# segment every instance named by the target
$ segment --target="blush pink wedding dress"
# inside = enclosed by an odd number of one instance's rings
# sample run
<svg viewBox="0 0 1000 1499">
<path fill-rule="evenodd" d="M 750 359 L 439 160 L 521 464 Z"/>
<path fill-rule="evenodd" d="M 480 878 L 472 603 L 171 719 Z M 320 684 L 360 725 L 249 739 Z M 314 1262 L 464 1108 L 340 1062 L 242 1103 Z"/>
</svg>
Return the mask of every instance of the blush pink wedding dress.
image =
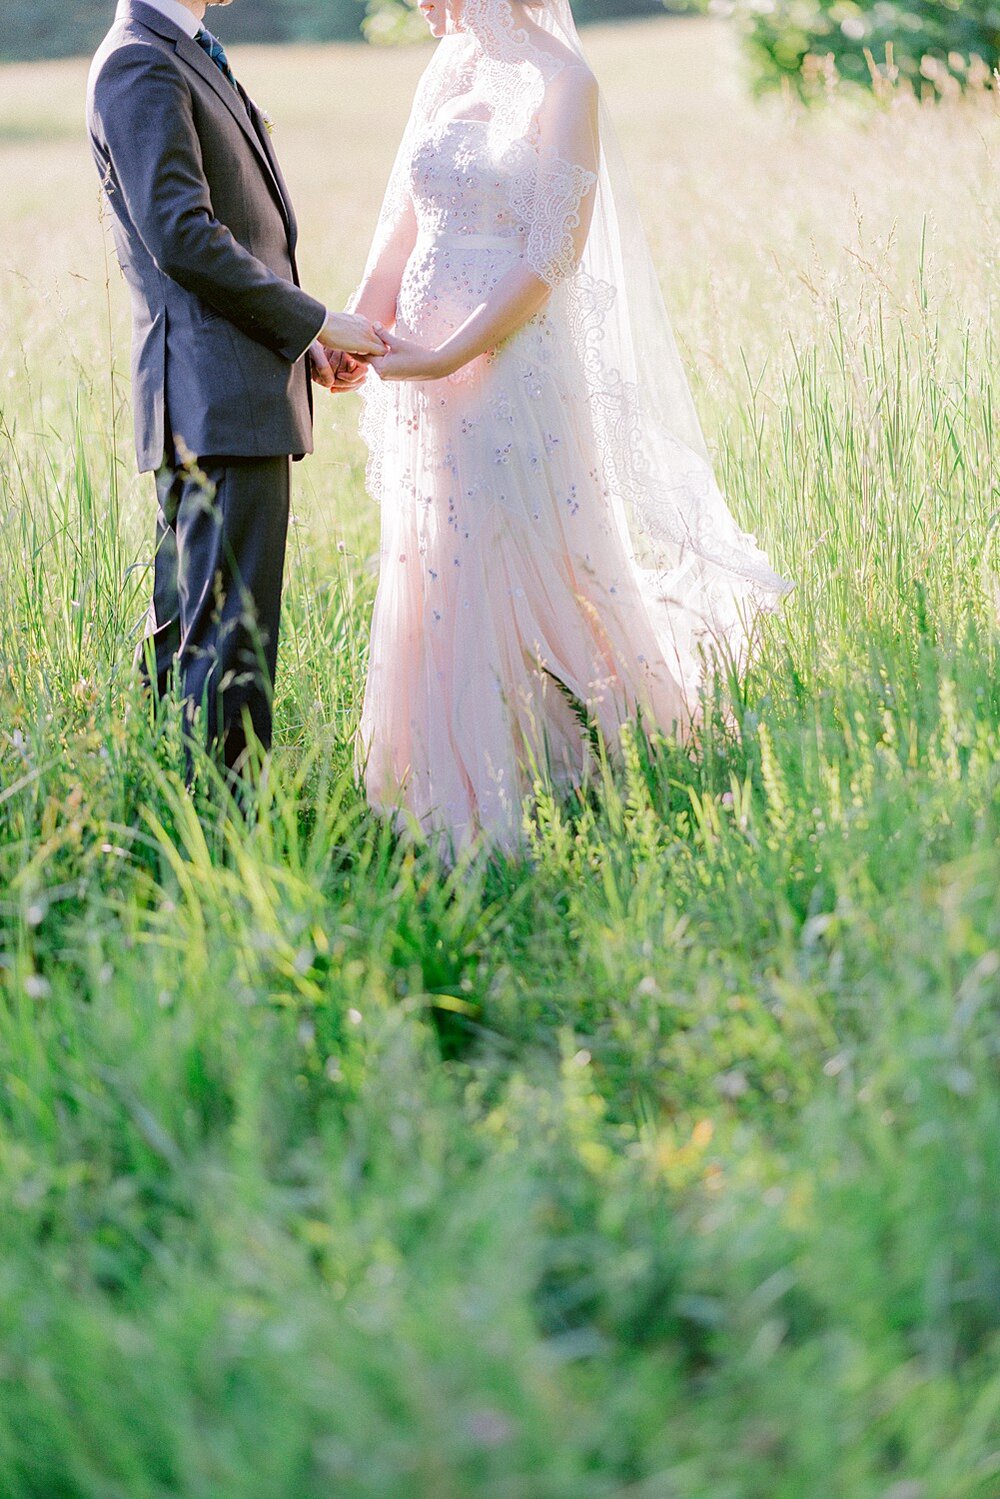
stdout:
<svg viewBox="0 0 1000 1499">
<path fill-rule="evenodd" d="M 752 537 L 735 527 L 704 457 L 672 432 L 642 420 L 640 396 L 615 365 L 610 318 L 625 300 L 608 220 L 605 152 L 600 152 L 601 185 L 586 251 L 573 254 L 580 203 L 598 185 L 598 171 L 540 146 L 523 124 L 544 96 L 558 53 L 530 59 L 542 83 L 518 122 L 509 97 L 529 70 L 523 31 L 512 33 L 503 0 L 475 0 L 484 19 L 472 54 L 467 39 L 449 38 L 438 47 L 455 46 L 452 93 L 469 87 L 469 69 L 481 64 L 480 96 L 493 91 L 493 118 L 446 117 L 419 95 L 383 216 L 410 214 L 417 226 L 397 299 L 397 332 L 431 348 L 461 326 L 519 260 L 527 259 L 554 287 L 545 307 L 502 344 L 445 379 L 414 383 L 367 381 L 363 430 L 370 449 L 369 484 L 382 504 L 380 567 L 358 748 L 369 803 L 454 852 L 476 840 L 512 851 L 522 843 L 524 807 L 540 774 L 564 788 L 579 785 L 587 770 L 594 726 L 614 749 L 622 724 L 640 713 L 648 727 L 683 736 L 697 723 L 708 635 L 725 650 L 746 639 L 735 599 L 786 590 Z M 675 534 L 696 539 L 654 559 L 629 523 L 623 489 L 640 505 L 652 494 Z M 721 630 L 709 630 L 727 581 L 738 585 Z M 684 382 L 672 343 L 663 354 L 677 389 Z M 652 434 L 657 442 L 651 458 L 642 446 Z"/>
</svg>

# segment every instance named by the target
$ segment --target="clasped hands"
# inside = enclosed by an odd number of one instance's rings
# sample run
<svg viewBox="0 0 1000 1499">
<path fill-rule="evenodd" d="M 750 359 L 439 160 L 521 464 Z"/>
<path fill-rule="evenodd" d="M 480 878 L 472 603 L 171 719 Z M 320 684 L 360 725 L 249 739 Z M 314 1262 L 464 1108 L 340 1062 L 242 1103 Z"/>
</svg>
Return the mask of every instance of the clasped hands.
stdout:
<svg viewBox="0 0 1000 1499">
<path fill-rule="evenodd" d="M 442 378 L 455 368 L 442 351 L 424 348 L 410 341 L 399 338 L 361 315 L 352 313 L 331 313 L 309 351 L 312 377 L 318 384 L 334 393 L 357 390 L 363 383 L 371 366 L 383 380 L 430 380 Z"/>
</svg>

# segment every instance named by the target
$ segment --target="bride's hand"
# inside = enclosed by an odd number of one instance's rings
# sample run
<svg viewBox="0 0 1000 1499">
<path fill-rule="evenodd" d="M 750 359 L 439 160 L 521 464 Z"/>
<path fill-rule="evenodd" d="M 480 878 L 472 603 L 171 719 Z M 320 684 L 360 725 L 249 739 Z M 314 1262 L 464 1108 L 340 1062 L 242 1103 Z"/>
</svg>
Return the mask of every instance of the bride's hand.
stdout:
<svg viewBox="0 0 1000 1499">
<path fill-rule="evenodd" d="M 383 381 L 420 381 L 441 379 L 453 371 L 438 350 L 426 348 L 414 342 L 389 333 L 376 323 L 376 330 L 388 346 L 389 352 L 383 355 L 372 357 L 367 361 Z"/>
</svg>

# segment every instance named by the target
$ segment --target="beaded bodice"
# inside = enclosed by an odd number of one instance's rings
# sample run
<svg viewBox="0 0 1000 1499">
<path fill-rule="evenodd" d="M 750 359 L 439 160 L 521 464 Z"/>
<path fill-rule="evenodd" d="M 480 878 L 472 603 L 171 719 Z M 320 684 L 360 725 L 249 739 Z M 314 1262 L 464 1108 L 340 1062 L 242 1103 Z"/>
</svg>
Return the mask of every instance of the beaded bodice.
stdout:
<svg viewBox="0 0 1000 1499">
<path fill-rule="evenodd" d="M 492 158 L 489 145 L 489 121 L 471 118 L 455 118 L 430 126 L 415 149 L 411 169 L 411 192 L 421 234 L 429 236 L 459 233 L 502 235 L 524 234 L 524 226 L 514 221 L 510 205 L 512 180 L 524 173 L 523 161 L 498 161 Z"/>
<path fill-rule="evenodd" d="M 400 327 L 423 338 L 443 336 L 460 325 L 522 253 L 526 227 L 517 221 L 511 207 L 513 178 L 526 169 L 522 160 L 499 162 L 490 156 L 488 120 L 451 119 L 428 127 L 413 151 L 410 187 L 418 228 L 418 237 L 404 274 L 397 310 Z"/>
</svg>

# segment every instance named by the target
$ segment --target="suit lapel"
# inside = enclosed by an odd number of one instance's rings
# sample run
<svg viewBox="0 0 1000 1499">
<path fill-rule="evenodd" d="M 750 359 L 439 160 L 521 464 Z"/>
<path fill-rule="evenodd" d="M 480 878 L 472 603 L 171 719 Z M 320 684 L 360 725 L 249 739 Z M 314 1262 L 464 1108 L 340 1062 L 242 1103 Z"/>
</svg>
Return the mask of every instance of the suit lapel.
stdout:
<svg viewBox="0 0 1000 1499">
<path fill-rule="evenodd" d="M 277 193 L 280 205 L 287 221 L 288 211 L 279 180 L 272 166 L 269 154 L 265 149 L 260 135 L 254 125 L 240 95 L 229 83 L 218 68 L 198 44 L 181 33 L 175 43 L 178 56 L 206 82 L 225 105 L 246 136 Z"/>
<path fill-rule="evenodd" d="M 242 87 L 239 85 L 240 94 L 244 101 L 260 145 L 264 153 L 280 194 L 286 218 L 288 221 L 293 242 L 296 235 L 296 220 L 293 207 L 286 183 L 280 168 L 262 112 Z"/>
<path fill-rule="evenodd" d="M 140 0 L 126 0 L 119 7 L 119 14 L 127 14 L 174 45 L 179 57 L 207 83 L 230 112 L 253 149 L 264 172 L 269 180 L 290 232 L 294 234 L 294 219 L 287 190 L 256 107 L 242 102 L 247 97 L 242 90 L 238 94 L 201 47 L 155 7 L 142 4 Z"/>
</svg>

